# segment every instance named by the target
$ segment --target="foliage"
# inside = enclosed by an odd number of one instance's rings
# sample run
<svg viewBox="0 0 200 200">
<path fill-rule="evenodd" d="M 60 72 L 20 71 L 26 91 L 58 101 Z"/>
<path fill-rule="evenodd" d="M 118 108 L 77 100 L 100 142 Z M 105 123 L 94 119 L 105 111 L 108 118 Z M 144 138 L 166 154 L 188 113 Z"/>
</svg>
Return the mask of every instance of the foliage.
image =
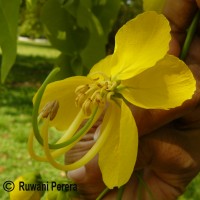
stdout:
<svg viewBox="0 0 200 200">
<path fill-rule="evenodd" d="M 48 0 L 44 6 L 42 12 L 42 19 L 47 29 L 48 33 L 47 35 L 53 46 L 60 50 L 62 53 L 60 57 L 59 63 L 61 67 L 66 65 L 66 63 L 62 63 L 62 61 L 68 60 L 68 69 L 71 68 L 73 74 L 82 74 L 85 69 L 86 73 L 92 66 L 95 63 L 101 58 L 105 56 L 105 46 L 108 41 L 108 35 L 117 16 L 121 1 L 120 0 L 112 1 L 103 1 L 95 0 L 97 1 L 87 0 L 81 1 L 77 0 L 73 1 L 66 1 Z"/>
<path fill-rule="evenodd" d="M 37 38 L 43 38 L 45 34 L 44 31 L 44 26 L 40 18 L 41 9 L 46 0 L 40 0 L 34 1 L 26 0 L 22 0 L 20 6 L 20 15 L 18 25 L 19 36 L 20 35 L 28 37 L 32 39 Z"/>
<path fill-rule="evenodd" d="M 4 82 L 7 75 L 11 68 L 14 63 L 16 56 L 16 48 L 17 30 L 18 12 L 20 0 L 12 0 L 12 2 L 5 0 L 0 0 L 0 46 L 2 50 L 3 57 L 1 67 L 1 81 Z"/>
<path fill-rule="evenodd" d="M 112 48 L 113 40 L 113 36 L 118 28 L 129 19 L 136 15 L 140 11 L 142 10 L 142 0 L 117 0 L 113 1 L 107 0 L 21 0 L 20 9 L 20 17 L 18 22 L 17 14 L 18 14 L 20 0 L 15 1 L 12 5 L 9 1 L 1 0 L 0 2 L 7 2 L 8 12 L 5 13 L 10 13 L 11 9 L 15 10 L 12 20 L 2 18 L 2 26 L 4 25 L 1 30 L 5 29 L 6 23 L 10 24 L 10 27 L 15 27 L 15 31 L 12 31 L 12 40 L 9 34 L 9 29 L 7 32 L 1 31 L 1 38 L 0 45 L 3 51 L 3 58 L 1 70 L 2 82 L 4 81 L 14 61 L 16 54 L 16 31 L 17 23 L 19 23 L 19 34 L 33 38 L 38 37 L 43 37 L 44 34 L 50 41 L 53 47 L 62 52 L 56 63 L 62 68 L 60 75 L 65 77 L 68 76 L 80 74 L 86 74 L 94 64 L 108 53 Z M 5 5 L 1 3 L 0 6 L 0 10 L 5 10 Z"/>
<path fill-rule="evenodd" d="M 20 43 L 18 46 L 18 54 L 19 54 L 13 67 L 7 78 L 6 85 L 0 85 L 0 138 L 1 136 L 0 145 L 0 166 L 1 184 L 9 179 L 13 181 L 20 175 L 28 172 L 39 171 L 42 173 L 44 180 L 49 181 L 56 181 L 59 179 L 64 179 L 64 173 L 54 169 L 55 168 L 49 166 L 49 164 L 36 162 L 30 158 L 27 148 L 27 141 L 31 126 L 32 104 L 32 98 L 41 83 L 45 78 L 52 68 L 57 54 L 55 50 L 45 47 L 31 44 L 27 45 Z M 9 193 L 5 192 L 1 186 L 0 191 L 0 199 L 5 200 L 9 200 Z M 51 58 L 48 56 L 50 51 Z"/>
</svg>

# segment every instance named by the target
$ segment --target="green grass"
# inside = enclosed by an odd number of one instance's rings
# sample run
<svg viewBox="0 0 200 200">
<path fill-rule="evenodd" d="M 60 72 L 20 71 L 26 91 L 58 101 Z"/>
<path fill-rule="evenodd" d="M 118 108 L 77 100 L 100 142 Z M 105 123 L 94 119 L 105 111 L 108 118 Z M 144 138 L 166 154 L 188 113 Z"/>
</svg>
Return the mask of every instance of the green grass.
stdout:
<svg viewBox="0 0 200 200">
<path fill-rule="evenodd" d="M 13 180 L 22 174 L 33 171 L 40 171 L 44 179 L 48 181 L 54 181 L 64 178 L 64 173 L 55 169 L 47 163 L 43 163 L 32 160 L 29 155 L 27 149 L 27 140 L 31 127 L 32 102 L 32 98 L 39 86 L 53 67 L 54 59 L 58 56 L 59 52 L 52 49 L 45 45 L 41 46 L 30 43 L 24 43 L 20 42 L 18 46 L 18 54 L 16 62 L 7 79 L 5 85 L 0 85 L 0 200 L 9 200 L 8 192 L 3 191 L 2 186 L 3 182 L 7 180 Z M 200 175 L 189 185 L 185 194 L 178 199 L 181 200 L 200 200 L 200 192 L 199 188 L 200 182 Z"/>
<path fill-rule="evenodd" d="M 0 85 L 0 200 L 9 200 L 9 194 L 2 189 L 2 184 L 7 180 L 14 181 L 19 176 L 28 172 L 36 171 L 40 171 L 45 181 L 56 181 L 64 178 L 64 173 L 52 167 L 50 164 L 38 162 L 31 159 L 27 150 L 27 141 L 31 128 L 32 100 L 34 94 L 37 90 L 39 86 L 53 67 L 53 63 L 58 54 L 58 52 L 45 46 L 29 45 L 19 43 L 19 54 L 17 57 L 16 62 L 9 75 L 4 85 Z"/>
<path fill-rule="evenodd" d="M 200 200 L 200 188 L 199 190 L 200 186 L 200 173 L 188 186 L 186 192 L 177 200 Z"/>
</svg>

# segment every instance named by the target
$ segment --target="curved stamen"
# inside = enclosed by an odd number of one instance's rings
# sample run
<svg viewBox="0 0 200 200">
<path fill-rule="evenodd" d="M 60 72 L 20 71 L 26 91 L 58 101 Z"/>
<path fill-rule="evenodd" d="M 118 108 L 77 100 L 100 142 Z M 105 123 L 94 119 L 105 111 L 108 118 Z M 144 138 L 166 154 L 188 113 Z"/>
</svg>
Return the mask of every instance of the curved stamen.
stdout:
<svg viewBox="0 0 200 200">
<path fill-rule="evenodd" d="M 39 108 L 42 97 L 46 87 L 49 82 L 51 82 L 54 77 L 58 72 L 60 70 L 59 68 L 55 68 L 48 76 L 38 91 L 37 96 L 36 94 L 35 102 L 33 110 L 33 120 L 32 118 L 33 130 L 34 134 L 38 142 L 43 146 L 43 144 L 44 142 L 42 137 L 41 136 L 38 126 L 38 113 Z M 54 144 L 49 144 L 49 148 L 52 149 L 57 149 L 62 148 L 68 145 L 74 141 L 74 139 L 73 137 L 69 139 L 69 140 L 62 143 Z M 39 115 L 39 116 L 43 116 L 41 115 Z"/>
<path fill-rule="evenodd" d="M 64 135 L 55 143 L 57 144 L 64 143 L 62 142 L 66 141 L 72 137 L 76 132 L 85 118 L 85 116 L 82 110 L 81 109 L 70 126 L 65 132 Z"/>
<path fill-rule="evenodd" d="M 69 139 L 68 140 L 58 144 L 55 144 L 56 147 L 56 145 L 60 146 L 58 145 L 62 146 L 58 149 L 60 149 L 67 146 L 68 145 L 69 145 L 74 142 L 78 139 L 80 139 L 81 135 L 82 137 L 85 132 L 86 131 L 93 126 L 98 115 L 97 116 L 98 106 L 94 111 L 92 115 L 87 121 L 83 127 L 74 135 Z"/>
<path fill-rule="evenodd" d="M 38 113 L 40 104 L 42 97 L 47 85 L 52 81 L 55 76 L 60 70 L 59 68 L 55 68 L 54 70 L 50 72 L 50 73 L 39 89 L 37 94 L 35 98 L 35 101 L 33 111 L 33 115 L 32 122 L 33 130 L 35 137 L 40 144 L 43 145 L 43 140 L 40 134 L 40 132 L 38 126 Z"/>
<path fill-rule="evenodd" d="M 103 145 L 107 139 L 111 130 L 110 131 L 111 127 L 110 126 L 106 126 L 96 142 L 93 146 L 82 158 L 75 162 L 71 164 L 65 165 L 59 163 L 55 161 L 53 157 L 49 148 L 48 141 L 46 140 L 44 140 L 44 150 L 48 160 L 55 168 L 66 171 L 73 170 L 79 168 L 89 162 L 100 150 Z M 47 135 L 44 136 L 47 137 Z M 78 142 L 77 140 L 76 142 Z"/>
<path fill-rule="evenodd" d="M 74 138 L 72 146 L 71 144 L 67 146 L 66 146 L 63 148 L 58 149 L 53 152 L 52 151 L 52 156 L 55 157 L 59 156 L 60 155 L 65 153 L 71 149 L 74 145 L 75 144 L 82 139 L 83 136 L 88 133 L 88 132 L 96 122 L 99 118 L 101 115 L 103 111 L 102 109 L 97 109 L 99 110 L 95 110 L 92 116 L 85 124 L 73 137 Z"/>
<path fill-rule="evenodd" d="M 36 160 L 38 161 L 47 162 L 48 161 L 46 157 L 42 156 L 38 156 L 35 152 L 33 147 L 34 133 L 35 132 L 31 132 L 29 135 L 28 142 L 28 151 L 31 157 Z"/>
<path fill-rule="evenodd" d="M 55 158 L 59 156 L 69 150 L 85 135 L 98 119 L 102 113 L 104 111 L 97 108 L 99 107 L 97 107 L 91 116 L 82 128 L 75 134 L 74 134 L 74 130 L 72 130 L 74 127 L 78 129 L 77 126 L 71 126 L 71 130 L 67 131 L 66 134 L 57 142 L 63 142 L 58 144 L 64 144 L 66 145 L 61 148 L 56 150 L 55 149 L 52 153 L 53 158 Z M 28 144 L 28 149 L 31 156 L 33 158 L 36 160 L 41 161 L 48 161 L 46 157 L 36 155 L 33 149 L 33 136 L 34 136 L 33 132 L 32 132 L 29 137 Z M 42 131 L 41 132 L 42 138 L 44 141 L 48 141 L 48 128 L 49 119 L 46 119 L 42 127 Z M 75 121 L 77 121 L 80 125 L 83 121 L 82 114 L 84 112 L 80 111 Z M 81 123 L 80 124 L 80 119 L 82 119 Z"/>
</svg>

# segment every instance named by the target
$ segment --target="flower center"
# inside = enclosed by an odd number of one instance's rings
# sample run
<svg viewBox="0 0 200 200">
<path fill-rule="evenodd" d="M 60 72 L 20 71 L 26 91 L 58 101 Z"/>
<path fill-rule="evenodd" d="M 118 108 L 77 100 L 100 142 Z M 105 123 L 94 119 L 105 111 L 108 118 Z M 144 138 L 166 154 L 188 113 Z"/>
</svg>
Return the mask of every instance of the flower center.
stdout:
<svg viewBox="0 0 200 200">
<path fill-rule="evenodd" d="M 76 94 L 76 98 L 75 102 L 77 106 L 82 108 L 84 112 L 87 116 L 90 115 L 92 110 L 94 106 L 103 106 L 107 103 L 105 102 L 111 99 L 111 98 L 115 93 L 115 88 L 116 88 L 118 84 L 116 81 L 105 80 L 100 80 L 100 78 L 96 79 L 93 79 L 93 82 L 90 84 L 80 85 L 80 86 L 76 88 L 75 92 Z"/>
</svg>

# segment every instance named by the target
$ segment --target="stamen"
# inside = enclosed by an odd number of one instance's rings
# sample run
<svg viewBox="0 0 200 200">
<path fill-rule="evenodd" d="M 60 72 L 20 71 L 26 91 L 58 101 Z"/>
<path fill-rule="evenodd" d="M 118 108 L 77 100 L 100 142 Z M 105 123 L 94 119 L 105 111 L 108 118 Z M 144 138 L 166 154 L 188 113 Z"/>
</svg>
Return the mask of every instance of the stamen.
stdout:
<svg viewBox="0 0 200 200">
<path fill-rule="evenodd" d="M 84 103 L 83 102 L 82 108 L 85 114 L 88 116 L 91 114 L 91 102 L 92 102 L 91 98 L 87 98 Z"/>
<path fill-rule="evenodd" d="M 80 85 L 80 86 L 76 88 L 75 92 L 78 96 L 79 93 L 84 93 L 90 88 L 88 84 L 84 85 Z"/>
<path fill-rule="evenodd" d="M 53 156 L 49 148 L 48 141 L 45 140 L 44 143 L 44 151 L 48 160 L 52 166 L 53 165 L 55 168 L 66 171 L 73 170 L 79 168 L 89 162 L 100 150 L 104 144 L 108 137 L 111 130 L 111 126 L 106 126 L 105 129 L 101 135 L 100 133 L 100 135 L 96 142 L 92 147 L 82 158 L 75 162 L 71 164 L 67 165 L 65 165 L 61 164 L 54 160 Z M 65 149 L 60 149 L 56 151 L 62 150 L 62 153 L 66 153 Z M 75 141 L 73 145 L 74 145 L 82 138 L 79 138 L 79 140 Z M 85 134 L 87 132 L 86 130 Z M 44 137 L 46 137 L 45 135 Z"/>
<path fill-rule="evenodd" d="M 98 92 L 95 97 L 95 102 L 99 104 L 104 101 L 103 100 L 103 99 L 99 92 Z"/>
<path fill-rule="evenodd" d="M 28 139 L 28 149 L 30 156 L 34 159 L 38 161 L 47 162 L 48 160 L 46 157 L 37 155 L 34 150 L 33 146 L 34 134 L 35 133 L 31 132 Z"/>
<path fill-rule="evenodd" d="M 40 105 L 41 100 L 44 92 L 47 85 L 48 84 L 50 83 L 55 76 L 60 70 L 59 68 L 55 68 L 55 70 L 54 68 L 43 83 L 41 87 L 40 87 L 36 96 L 34 100 L 34 104 L 33 113 L 32 121 L 33 131 L 36 138 L 38 142 L 42 145 L 43 145 L 43 140 L 40 134 L 39 128 L 38 125 L 38 119 L 40 119 L 40 116 L 38 116 L 38 112 Z"/>
<path fill-rule="evenodd" d="M 40 114 L 43 118 L 47 118 L 49 115 L 50 120 L 53 120 L 55 117 L 57 113 L 59 107 L 59 103 L 56 99 L 55 101 L 49 102 L 44 106 Z"/>
<path fill-rule="evenodd" d="M 111 96 L 114 95 L 114 92 L 109 92 L 106 97 L 108 101 L 111 100 Z"/>
<path fill-rule="evenodd" d="M 85 124 L 82 128 L 78 130 L 78 132 L 69 139 L 69 137 L 65 138 L 61 138 L 61 140 L 63 139 L 67 139 L 67 141 L 62 141 L 62 142 L 67 144 L 61 148 L 57 149 L 51 153 L 54 158 L 60 155 L 65 153 L 71 149 L 87 132 L 88 134 L 88 132 L 94 124 L 99 118 L 101 115 L 103 111 L 102 109 L 95 108 L 92 114 Z M 69 142 L 70 140 L 70 144 Z"/>
<path fill-rule="evenodd" d="M 86 94 L 84 93 L 79 93 L 76 98 L 75 101 L 76 106 L 81 107 L 85 99 Z"/>
<path fill-rule="evenodd" d="M 116 87 L 118 86 L 119 82 L 115 81 L 110 81 L 112 80 L 105 79 L 105 77 L 100 74 L 97 79 L 93 79 L 93 82 L 90 84 L 78 86 L 75 91 L 77 96 L 75 100 L 75 104 L 79 107 L 82 108 L 86 116 L 88 116 L 91 114 L 92 106 L 96 105 L 97 106 L 101 106 L 105 105 L 106 101 L 111 99 L 111 96 L 114 95 Z"/>
<path fill-rule="evenodd" d="M 58 144 L 59 144 L 64 142 L 70 139 L 76 132 L 85 118 L 84 114 L 82 110 L 81 109 L 71 124 L 68 128 L 64 133 L 60 139 L 55 143 Z"/>
<path fill-rule="evenodd" d="M 84 93 L 87 95 L 94 92 L 94 91 L 98 89 L 97 85 L 95 84 L 96 85 L 91 85 L 87 91 Z"/>
<path fill-rule="evenodd" d="M 117 87 L 118 83 L 117 82 L 112 82 L 114 83 L 110 86 L 111 87 L 107 89 L 110 91 L 111 91 L 115 89 Z"/>
<path fill-rule="evenodd" d="M 95 98 L 96 100 L 97 95 L 100 95 L 101 97 L 99 90 L 97 90 L 92 94 L 91 99 L 93 102 L 94 100 Z"/>
</svg>

